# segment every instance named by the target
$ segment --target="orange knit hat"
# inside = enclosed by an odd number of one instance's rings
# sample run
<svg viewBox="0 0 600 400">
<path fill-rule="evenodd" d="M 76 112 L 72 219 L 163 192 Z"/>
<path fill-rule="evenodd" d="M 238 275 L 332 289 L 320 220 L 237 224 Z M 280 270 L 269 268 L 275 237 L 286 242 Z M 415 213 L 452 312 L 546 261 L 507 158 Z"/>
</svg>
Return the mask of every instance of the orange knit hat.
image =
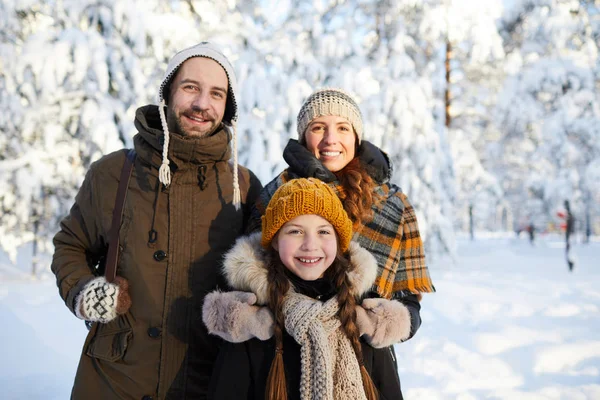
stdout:
<svg viewBox="0 0 600 400">
<path fill-rule="evenodd" d="M 262 217 L 262 238 L 261 243 L 264 248 L 268 248 L 279 229 L 287 222 L 301 215 L 314 214 L 322 217 L 332 224 L 337 233 L 341 250 L 345 252 L 348 248 L 352 237 L 352 223 L 345 210 L 340 200 L 331 187 L 319 180 L 314 178 L 292 179 L 279 187 L 272 197 Z"/>
</svg>

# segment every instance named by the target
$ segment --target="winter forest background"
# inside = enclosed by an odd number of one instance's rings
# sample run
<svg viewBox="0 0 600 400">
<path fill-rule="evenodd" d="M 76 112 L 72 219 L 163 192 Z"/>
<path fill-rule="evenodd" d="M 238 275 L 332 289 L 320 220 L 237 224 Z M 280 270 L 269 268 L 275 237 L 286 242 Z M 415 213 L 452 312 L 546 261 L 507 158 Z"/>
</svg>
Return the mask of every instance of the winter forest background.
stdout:
<svg viewBox="0 0 600 400">
<path fill-rule="evenodd" d="M 356 95 L 365 118 L 366 138 L 384 149 L 394 161 L 395 180 L 414 203 L 429 254 L 454 253 L 456 232 L 466 230 L 513 231 L 533 222 L 538 231 L 560 230 L 558 212 L 568 198 L 580 232 L 600 233 L 600 1 L 552 0 L 249 0 L 245 1 L 73 0 L 0 0 L 0 248 L 14 260 L 20 245 L 34 243 L 34 252 L 52 253 L 51 239 L 69 208 L 89 164 L 104 154 L 132 144 L 134 111 L 138 106 L 156 102 L 157 89 L 169 58 L 185 47 L 207 39 L 220 45 L 235 67 L 240 85 L 239 106 L 240 163 L 252 169 L 265 184 L 286 166 L 280 154 L 288 139 L 296 137 L 295 118 L 302 102 L 313 89 L 324 86 L 339 86 Z"/>
</svg>

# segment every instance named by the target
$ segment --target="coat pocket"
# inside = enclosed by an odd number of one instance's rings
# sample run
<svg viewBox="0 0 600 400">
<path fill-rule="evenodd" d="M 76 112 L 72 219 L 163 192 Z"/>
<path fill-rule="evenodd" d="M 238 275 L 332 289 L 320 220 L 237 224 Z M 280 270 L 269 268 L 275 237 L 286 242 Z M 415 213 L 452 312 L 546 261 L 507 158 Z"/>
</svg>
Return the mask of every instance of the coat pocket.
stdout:
<svg viewBox="0 0 600 400">
<path fill-rule="evenodd" d="M 123 328 L 115 330 L 106 330 L 99 329 L 87 348 L 86 354 L 91 357 L 113 362 L 122 359 L 124 355 L 133 334 L 132 332 L 132 328 Z"/>
</svg>

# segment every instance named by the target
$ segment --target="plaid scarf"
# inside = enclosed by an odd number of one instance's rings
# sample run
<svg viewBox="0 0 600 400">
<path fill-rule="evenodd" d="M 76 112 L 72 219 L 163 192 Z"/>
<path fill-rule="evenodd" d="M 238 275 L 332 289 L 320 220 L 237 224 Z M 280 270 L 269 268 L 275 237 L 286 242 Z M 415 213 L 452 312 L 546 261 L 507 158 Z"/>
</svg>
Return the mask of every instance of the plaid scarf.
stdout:
<svg viewBox="0 0 600 400">
<path fill-rule="evenodd" d="M 392 169 L 386 154 L 374 145 L 363 140 L 357 156 L 377 184 L 375 190 L 383 199 L 373 206 L 374 216 L 371 221 L 360 223 L 355 230 L 353 239 L 373 254 L 378 263 L 378 276 L 372 289 L 379 297 L 399 299 L 410 293 L 435 292 L 425 261 L 424 250 L 414 209 L 399 187 L 389 182 Z M 327 183 L 339 194 L 341 190 L 340 184 L 334 174 L 330 171 L 302 145 L 292 138 L 284 151 L 284 158 L 290 167 L 264 187 L 254 206 L 248 231 L 260 230 L 260 219 L 270 199 L 279 186 L 291 179 L 302 177 L 315 177 Z"/>
</svg>

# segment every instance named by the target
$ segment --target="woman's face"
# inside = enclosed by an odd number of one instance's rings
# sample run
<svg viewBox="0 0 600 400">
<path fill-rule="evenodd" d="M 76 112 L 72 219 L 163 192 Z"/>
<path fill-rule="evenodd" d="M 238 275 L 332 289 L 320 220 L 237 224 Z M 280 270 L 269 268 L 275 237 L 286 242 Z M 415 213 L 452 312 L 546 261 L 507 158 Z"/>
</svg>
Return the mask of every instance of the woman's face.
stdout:
<svg viewBox="0 0 600 400">
<path fill-rule="evenodd" d="M 342 117 L 336 116 L 322 116 L 312 120 L 309 124 L 305 133 L 306 146 L 309 151 L 314 154 L 316 158 L 320 160 L 329 171 L 336 172 L 342 169 L 354 158 L 355 154 L 356 136 L 352 126 L 348 120 Z"/>
<path fill-rule="evenodd" d="M 272 243 L 273 248 L 278 251 L 280 259 L 287 269 L 303 280 L 312 281 L 321 278 L 334 261 L 338 251 L 336 231 L 327 220 L 320 216 L 311 214 L 298 216 L 284 224 L 278 232 Z"/>
</svg>

